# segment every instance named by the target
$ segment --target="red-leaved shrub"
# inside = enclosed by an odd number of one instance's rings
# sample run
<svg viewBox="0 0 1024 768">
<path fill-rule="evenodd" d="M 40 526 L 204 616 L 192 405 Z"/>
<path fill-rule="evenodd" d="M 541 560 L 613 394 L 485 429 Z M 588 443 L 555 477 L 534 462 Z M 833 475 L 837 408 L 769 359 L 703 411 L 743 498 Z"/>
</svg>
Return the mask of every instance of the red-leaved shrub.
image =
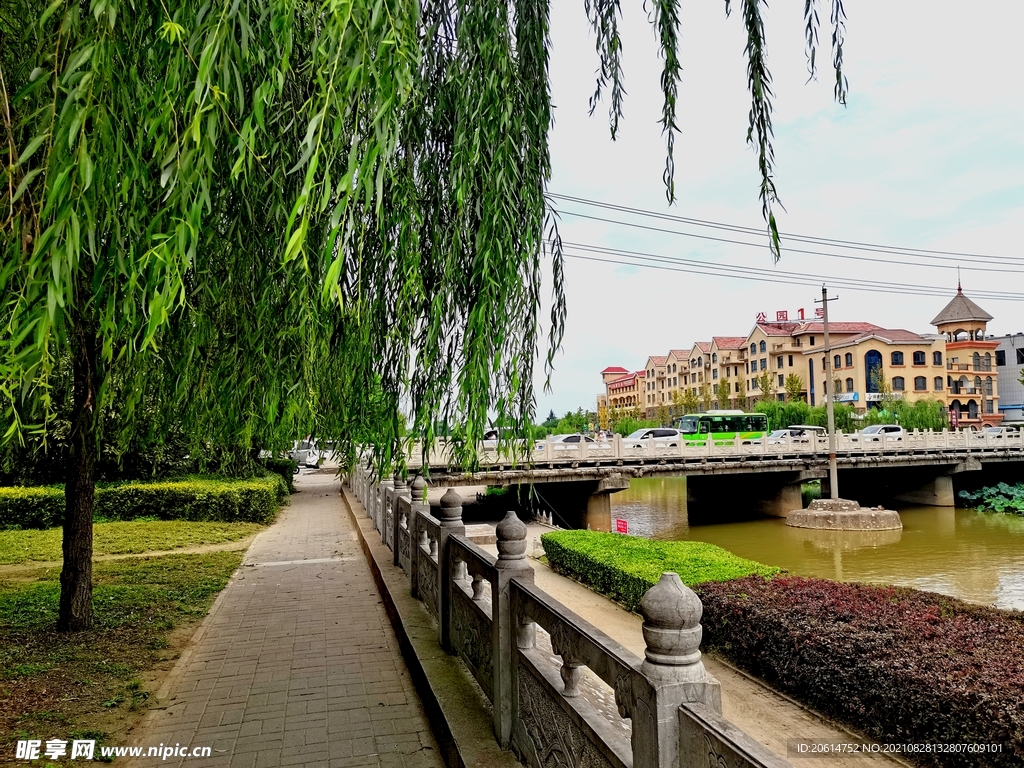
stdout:
<svg viewBox="0 0 1024 768">
<path fill-rule="evenodd" d="M 924 766 L 1024 766 L 1024 615 L 978 606 L 933 593 L 909 589 L 869 586 L 795 577 L 762 578 L 755 576 L 722 583 L 706 583 L 696 588 L 704 604 L 704 644 L 751 673 L 821 711 L 885 743 L 1002 743 L 1002 753 L 916 753 L 901 756 Z"/>
</svg>

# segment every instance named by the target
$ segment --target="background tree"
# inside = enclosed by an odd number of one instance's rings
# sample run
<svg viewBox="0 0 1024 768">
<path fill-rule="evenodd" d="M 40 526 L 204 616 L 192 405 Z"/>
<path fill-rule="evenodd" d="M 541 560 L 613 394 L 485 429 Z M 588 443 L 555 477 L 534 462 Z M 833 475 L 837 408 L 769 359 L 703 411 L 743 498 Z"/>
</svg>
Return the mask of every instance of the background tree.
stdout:
<svg viewBox="0 0 1024 768">
<path fill-rule="evenodd" d="M 700 403 L 704 411 L 711 410 L 714 400 L 712 389 L 710 384 L 705 381 L 700 385 L 699 392 Z"/>
<path fill-rule="evenodd" d="M 758 394 L 758 399 L 762 401 L 775 399 L 774 390 L 774 381 L 773 376 L 770 371 L 765 370 L 758 375 L 755 380 L 757 384 Z"/>
<path fill-rule="evenodd" d="M 728 409 L 730 402 L 730 394 L 729 390 L 730 386 L 728 381 L 722 381 L 717 386 L 717 390 L 715 394 L 717 406 L 720 409 Z"/>
<path fill-rule="evenodd" d="M 695 413 L 699 410 L 700 401 L 696 393 L 694 393 L 692 388 L 685 388 L 681 397 L 681 403 L 684 414 L 690 414 Z"/>
<path fill-rule="evenodd" d="M 798 374 L 792 373 L 786 377 L 784 385 L 787 399 L 790 403 L 802 400 L 804 387 L 802 378 Z"/>
<path fill-rule="evenodd" d="M 547 2 L 355 0 L 342 4 L 182 0 L 169 6 L 156 0 L 0 0 L 0 146 L 4 171 L 0 209 L 0 387 L 8 440 L 46 442 L 53 409 L 51 381 L 60 354 L 68 355 L 71 373 L 63 569 L 58 629 L 83 629 L 91 622 L 91 531 L 97 455 L 103 442 L 127 444 L 136 428 L 134 407 L 148 399 L 193 442 L 273 447 L 307 431 L 332 436 L 350 459 L 357 444 L 371 444 L 375 467 L 400 466 L 405 423 L 398 406 L 408 402 L 410 434 L 429 444 L 443 424 L 467 466 L 493 412 L 526 435 L 532 422 L 542 262 L 550 254 L 554 285 L 547 365 L 560 341 L 565 311 L 561 247 L 544 193 L 550 176 Z M 758 157 L 761 202 L 773 256 L 778 259 L 771 95 L 760 0 L 743 0 L 740 14 L 747 36 L 750 141 Z M 677 0 L 653 0 L 650 16 L 661 53 L 666 196 L 673 201 L 675 116 L 679 77 Z M 618 0 L 593 0 L 586 9 L 596 36 L 600 72 L 592 107 L 607 93 L 612 137 L 623 112 Z M 841 67 L 845 15 L 835 0 L 832 37 L 837 100 L 846 100 Z M 808 62 L 813 77 L 819 24 L 815 2 L 805 10 Z M 113 435 L 101 428 L 116 388 L 124 414 Z"/>
<path fill-rule="evenodd" d="M 656 409 L 656 420 L 659 426 L 663 426 L 664 427 L 669 426 L 670 422 L 669 410 L 665 403 L 660 403 Z"/>
<path fill-rule="evenodd" d="M 735 395 L 736 407 L 741 410 L 746 410 L 747 406 L 747 389 L 746 380 L 741 378 L 737 380 L 736 390 Z"/>
</svg>

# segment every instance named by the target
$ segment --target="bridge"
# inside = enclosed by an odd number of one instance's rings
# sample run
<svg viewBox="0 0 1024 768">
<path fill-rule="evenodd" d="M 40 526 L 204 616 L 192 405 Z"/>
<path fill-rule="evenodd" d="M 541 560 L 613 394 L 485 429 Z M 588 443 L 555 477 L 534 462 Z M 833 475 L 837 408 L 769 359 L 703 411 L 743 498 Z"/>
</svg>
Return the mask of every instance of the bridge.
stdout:
<svg viewBox="0 0 1024 768">
<path fill-rule="evenodd" d="M 454 460 L 454 450 L 439 440 L 425 456 L 421 444 L 412 445 L 407 466 L 410 472 L 426 474 L 433 485 L 533 486 L 570 524 L 604 530 L 611 525 L 610 494 L 628 488 L 631 477 L 686 476 L 690 514 L 710 514 L 724 504 L 739 504 L 765 514 L 784 516 L 801 506 L 801 483 L 820 478 L 825 494 L 828 487 L 828 438 L 743 441 L 638 441 L 616 436 L 605 442 L 560 443 L 545 439 L 531 446 L 521 443 L 498 448 L 486 444 L 478 452 L 478 470 L 469 473 Z M 910 431 L 898 440 L 867 440 L 860 433 L 835 435 L 841 494 L 867 505 L 897 501 L 913 504 L 954 506 L 953 477 L 969 472 L 972 484 L 1024 478 L 1024 434 L 951 431 Z"/>
</svg>

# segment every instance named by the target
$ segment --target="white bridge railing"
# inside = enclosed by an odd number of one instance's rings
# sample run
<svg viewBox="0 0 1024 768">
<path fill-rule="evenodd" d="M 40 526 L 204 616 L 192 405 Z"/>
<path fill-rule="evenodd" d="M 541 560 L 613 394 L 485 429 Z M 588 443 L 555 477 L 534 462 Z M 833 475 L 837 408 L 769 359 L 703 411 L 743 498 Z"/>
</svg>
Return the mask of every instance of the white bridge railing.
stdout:
<svg viewBox="0 0 1024 768">
<path fill-rule="evenodd" d="M 709 439 L 691 442 L 679 439 L 629 440 L 617 435 L 606 441 L 571 443 L 553 442 L 549 439 L 536 442 L 532 447 L 520 443 L 501 448 L 485 444 L 477 451 L 480 465 L 547 465 L 636 461 L 693 460 L 750 456 L 772 456 L 783 458 L 829 455 L 828 438 L 824 436 L 808 439 L 781 438 L 775 439 L 717 441 Z M 887 436 L 837 432 L 836 451 L 841 455 L 948 453 L 982 454 L 995 451 L 1020 452 L 1024 459 L 1024 432 L 993 433 L 944 430 L 940 432 L 914 430 L 896 439 Z M 453 452 L 448 444 L 440 440 L 430 450 L 427 461 L 430 467 L 444 467 L 453 463 Z M 407 466 L 413 470 L 423 465 L 421 444 L 415 443 L 410 451 Z"/>
</svg>

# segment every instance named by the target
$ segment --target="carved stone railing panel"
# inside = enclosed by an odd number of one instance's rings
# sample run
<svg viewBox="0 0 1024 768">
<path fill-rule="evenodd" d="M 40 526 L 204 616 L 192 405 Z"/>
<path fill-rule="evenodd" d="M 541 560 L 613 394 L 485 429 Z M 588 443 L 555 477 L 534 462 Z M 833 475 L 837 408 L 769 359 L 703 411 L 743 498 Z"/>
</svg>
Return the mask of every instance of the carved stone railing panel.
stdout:
<svg viewBox="0 0 1024 768">
<path fill-rule="evenodd" d="M 418 569 L 417 580 L 419 596 L 436 620 L 438 617 L 438 566 L 435 558 L 429 555 L 429 550 L 423 549 L 416 560 Z"/>
<path fill-rule="evenodd" d="M 762 745 L 714 711 L 700 704 L 682 704 L 679 709 L 679 768 L 689 768 L 693 766 L 707 766 L 711 768 L 791 768 L 791 764 L 768 750 Z"/>
<path fill-rule="evenodd" d="M 568 609 L 534 585 L 515 580 L 512 583 L 512 609 L 519 623 L 535 622 L 550 634 L 553 652 L 562 657 L 568 656 L 575 662 L 587 667 L 599 678 L 618 692 L 625 686 L 622 678 L 631 679 L 642 660 L 626 648 Z"/>
<path fill-rule="evenodd" d="M 494 659 L 492 637 L 492 617 L 460 587 L 452 590 L 451 621 L 451 643 L 454 650 L 462 658 L 488 698 L 493 702 Z"/>
<path fill-rule="evenodd" d="M 411 562 L 411 558 L 412 540 L 411 533 L 406 524 L 402 523 L 399 527 L 399 566 L 408 574 L 410 570 Z"/>
<path fill-rule="evenodd" d="M 567 699 L 561 694 L 558 676 L 539 653 L 520 649 L 516 654 L 514 669 L 514 686 L 512 748 L 519 759 L 532 768 L 632 768 L 633 761 L 628 737 L 612 729 L 608 721 L 601 718 L 584 699 Z"/>
</svg>

